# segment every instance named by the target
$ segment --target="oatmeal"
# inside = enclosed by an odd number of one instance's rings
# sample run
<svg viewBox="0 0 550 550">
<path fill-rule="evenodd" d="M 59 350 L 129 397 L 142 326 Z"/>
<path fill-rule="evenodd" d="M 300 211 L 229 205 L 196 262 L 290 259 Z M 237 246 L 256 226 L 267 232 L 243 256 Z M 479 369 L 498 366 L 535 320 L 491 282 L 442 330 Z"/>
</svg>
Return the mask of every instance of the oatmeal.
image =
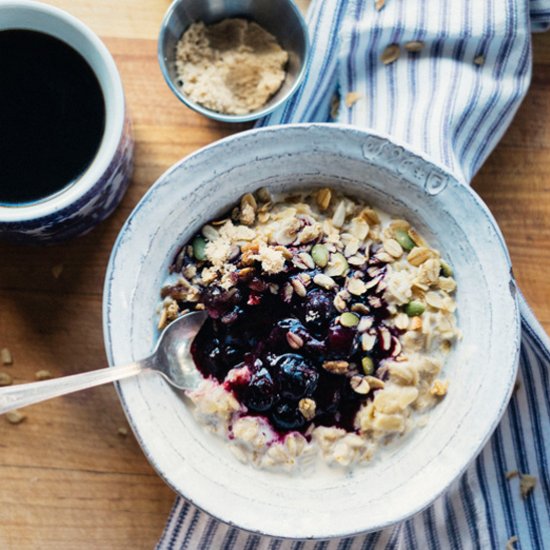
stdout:
<svg viewBox="0 0 550 550">
<path fill-rule="evenodd" d="M 247 114 L 265 105 L 272 95 L 278 91 L 286 77 L 285 66 L 288 60 L 288 53 L 280 47 L 275 37 L 255 23 L 242 19 L 225 19 L 219 23 L 207 26 L 201 22 L 193 23 L 184 33 L 177 45 L 176 58 L 176 67 L 182 90 L 189 98 L 214 111 L 229 114 Z"/>
<path fill-rule="evenodd" d="M 370 460 L 379 447 L 412 429 L 417 415 L 439 403 L 451 389 L 441 370 L 446 356 L 460 335 L 456 326 L 454 294 L 456 287 L 451 268 L 406 220 L 392 218 L 376 209 L 326 188 L 314 192 L 272 197 L 266 189 L 245 195 L 227 217 L 208 223 L 177 255 L 171 268 L 170 283 L 163 287 L 159 329 L 180 315 L 196 309 L 206 309 L 210 315 L 192 345 L 193 358 L 204 379 L 196 391 L 189 392 L 197 419 L 225 439 L 238 459 L 262 468 L 295 469 L 320 456 L 327 463 L 346 467 Z"/>
</svg>

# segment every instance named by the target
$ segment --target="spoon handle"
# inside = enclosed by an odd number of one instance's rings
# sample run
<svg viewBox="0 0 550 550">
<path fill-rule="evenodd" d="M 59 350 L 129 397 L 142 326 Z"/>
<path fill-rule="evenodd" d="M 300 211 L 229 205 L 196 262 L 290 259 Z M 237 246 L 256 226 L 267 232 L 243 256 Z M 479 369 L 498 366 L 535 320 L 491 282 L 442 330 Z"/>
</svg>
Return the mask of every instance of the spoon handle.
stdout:
<svg viewBox="0 0 550 550">
<path fill-rule="evenodd" d="M 14 409 L 30 405 L 59 396 L 133 376 L 146 369 L 150 368 L 151 364 L 146 360 L 125 365 L 92 371 L 49 380 L 29 383 L 0 388 L 0 415 Z"/>
</svg>

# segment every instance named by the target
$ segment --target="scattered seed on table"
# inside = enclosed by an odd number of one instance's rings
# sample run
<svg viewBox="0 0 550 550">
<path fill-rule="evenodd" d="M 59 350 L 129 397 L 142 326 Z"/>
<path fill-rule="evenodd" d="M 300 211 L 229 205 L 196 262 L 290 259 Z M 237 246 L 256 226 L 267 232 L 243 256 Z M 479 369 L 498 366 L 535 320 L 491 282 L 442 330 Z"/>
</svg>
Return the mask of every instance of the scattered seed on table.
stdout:
<svg viewBox="0 0 550 550">
<path fill-rule="evenodd" d="M 18 410 L 13 410 L 7 413 L 6 412 L 5 417 L 8 422 L 12 424 L 19 424 L 23 422 L 27 417 L 26 415 Z"/>
<path fill-rule="evenodd" d="M 480 66 L 484 65 L 485 61 L 485 60 L 484 56 L 480 55 L 479 55 L 474 58 L 474 64 Z"/>
<path fill-rule="evenodd" d="M 64 268 L 63 264 L 58 264 L 54 266 L 53 266 L 51 270 L 52 274 L 55 279 L 58 279 L 62 273 Z"/>
<path fill-rule="evenodd" d="M 348 108 L 351 108 L 362 96 L 361 94 L 357 92 L 352 91 L 346 94 L 345 103 Z"/>
<path fill-rule="evenodd" d="M 408 52 L 413 53 L 417 53 L 421 51 L 424 47 L 424 42 L 420 41 L 408 41 L 404 46 L 404 47 Z"/>
<path fill-rule="evenodd" d="M 12 384 L 13 380 L 13 379 L 8 373 L 0 372 L 0 386 L 7 386 Z"/>
<path fill-rule="evenodd" d="M 8 348 L 4 348 L 0 351 L 0 355 L 1 359 L 3 365 L 12 365 L 13 363 L 13 357 L 11 352 Z"/>
<path fill-rule="evenodd" d="M 377 11 L 378 11 L 382 10 L 385 5 L 385 0 L 375 0 L 375 7 Z"/>
<path fill-rule="evenodd" d="M 35 373 L 35 378 L 38 380 L 47 380 L 52 378 L 53 377 L 52 373 L 48 370 L 43 369 L 45 370 L 40 370 Z"/>
<path fill-rule="evenodd" d="M 119 427 L 117 430 L 117 434 L 122 437 L 126 437 L 128 434 L 129 433 L 127 428 L 125 427 Z"/>
<path fill-rule="evenodd" d="M 400 48 L 398 44 L 391 44 L 386 47 L 381 56 L 381 61 L 386 65 L 390 64 L 394 62 L 399 58 L 400 54 Z"/>
</svg>

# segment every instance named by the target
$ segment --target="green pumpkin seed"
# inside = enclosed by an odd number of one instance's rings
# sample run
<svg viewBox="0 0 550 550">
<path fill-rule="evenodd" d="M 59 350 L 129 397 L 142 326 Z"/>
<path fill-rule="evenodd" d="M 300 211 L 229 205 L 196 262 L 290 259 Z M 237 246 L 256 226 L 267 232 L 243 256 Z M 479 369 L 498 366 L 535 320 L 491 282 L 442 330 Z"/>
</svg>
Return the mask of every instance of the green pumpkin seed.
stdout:
<svg viewBox="0 0 550 550">
<path fill-rule="evenodd" d="M 354 327 L 358 325 L 359 323 L 359 318 L 356 314 L 349 312 L 344 312 L 340 317 L 340 324 L 345 327 Z"/>
<path fill-rule="evenodd" d="M 311 255 L 316 265 L 323 268 L 327 265 L 329 257 L 329 253 L 327 248 L 321 244 L 317 244 L 313 246 L 311 251 Z"/>
<path fill-rule="evenodd" d="M 401 246 L 404 250 L 409 251 L 413 249 L 416 245 L 405 230 L 401 229 L 396 229 L 394 235 L 396 240 Z"/>
<path fill-rule="evenodd" d="M 192 244 L 193 250 L 193 254 L 196 260 L 200 261 L 204 261 L 206 258 L 205 248 L 206 246 L 206 242 L 204 238 L 200 236 L 194 238 Z"/>
<path fill-rule="evenodd" d="M 365 375 L 372 375 L 374 371 L 374 363 L 371 357 L 367 356 L 364 356 L 362 360 L 362 368 Z"/>
<path fill-rule="evenodd" d="M 405 312 L 409 317 L 413 317 L 422 315 L 424 313 L 425 309 L 425 305 L 420 302 L 416 301 L 410 301 L 405 307 Z"/>
<path fill-rule="evenodd" d="M 453 270 L 451 266 L 444 261 L 440 259 L 441 272 L 443 276 L 448 277 L 452 277 L 453 275 Z"/>
</svg>

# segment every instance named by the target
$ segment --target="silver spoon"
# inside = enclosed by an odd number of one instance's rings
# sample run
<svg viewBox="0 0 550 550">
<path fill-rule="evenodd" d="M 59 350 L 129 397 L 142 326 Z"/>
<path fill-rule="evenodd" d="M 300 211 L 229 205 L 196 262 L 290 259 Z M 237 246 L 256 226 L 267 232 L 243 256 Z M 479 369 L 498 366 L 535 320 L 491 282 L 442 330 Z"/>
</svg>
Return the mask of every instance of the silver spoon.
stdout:
<svg viewBox="0 0 550 550">
<path fill-rule="evenodd" d="M 48 399 L 133 376 L 145 371 L 155 371 L 161 374 L 170 384 L 179 389 L 188 390 L 195 388 L 202 378 L 197 370 L 190 354 L 191 343 L 207 317 L 206 311 L 191 312 L 179 318 L 167 326 L 161 334 L 152 355 L 144 359 L 127 365 L 112 367 L 50 380 L 30 383 L 0 388 L 0 414 L 22 407 L 34 404 Z"/>
</svg>

